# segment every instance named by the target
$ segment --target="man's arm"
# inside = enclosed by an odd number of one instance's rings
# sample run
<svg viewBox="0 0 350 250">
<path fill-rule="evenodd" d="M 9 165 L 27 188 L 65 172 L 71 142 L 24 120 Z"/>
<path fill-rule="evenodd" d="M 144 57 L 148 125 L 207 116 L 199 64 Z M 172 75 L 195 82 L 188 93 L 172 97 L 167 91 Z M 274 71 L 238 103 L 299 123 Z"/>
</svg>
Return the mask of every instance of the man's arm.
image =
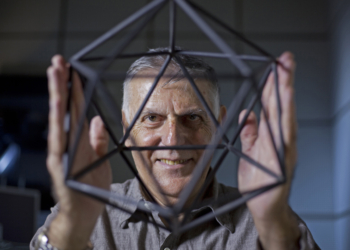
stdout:
<svg viewBox="0 0 350 250">
<path fill-rule="evenodd" d="M 57 215 L 58 211 L 58 204 L 55 205 L 55 206 L 51 208 L 51 212 L 47 217 L 43 225 L 38 229 L 36 233 L 32 239 L 30 243 L 30 250 L 35 250 L 37 242 L 38 237 L 40 234 L 44 229 L 49 227 L 53 220 Z"/>
<path fill-rule="evenodd" d="M 63 172 L 63 164 L 62 160 L 67 141 L 64 123 L 68 100 L 68 92 L 69 66 L 61 56 L 54 56 L 52 60 L 52 66 L 48 68 L 47 74 L 49 80 L 48 85 L 50 100 L 48 147 L 47 167 L 52 179 L 54 191 L 57 199 L 60 205 L 57 215 L 50 224 L 48 230 L 48 235 L 50 244 L 60 249 L 85 249 L 86 246 L 97 220 L 103 209 L 104 205 L 86 196 L 71 190 L 65 186 Z M 89 126 L 86 121 L 75 157 L 72 171 L 77 172 L 107 152 L 108 142 L 108 137 L 100 117 L 95 117 L 91 122 L 89 132 Z M 75 72 L 73 76 L 71 105 L 70 110 L 71 118 L 71 135 L 70 142 L 72 142 L 77 129 L 77 125 L 84 106 L 84 97 L 81 83 L 77 74 Z M 109 189 L 111 181 L 111 169 L 107 162 L 84 176 L 79 181 L 105 189 Z"/>
<path fill-rule="evenodd" d="M 294 59 L 292 53 L 286 52 L 279 59 L 280 63 L 277 68 L 279 81 L 279 92 L 282 111 L 281 118 L 285 153 L 286 183 L 266 192 L 259 196 L 247 202 L 248 207 L 253 217 L 255 225 L 258 231 L 260 243 L 265 250 L 299 249 L 300 232 L 298 228 L 298 221 L 288 204 L 288 200 L 292 177 L 296 160 L 296 123 L 293 82 L 295 67 Z M 262 96 L 262 103 L 267 113 L 261 113 L 259 125 L 254 112 L 250 114 L 241 133 L 242 151 L 257 161 L 270 168 L 271 171 L 281 175 L 278 160 L 274 150 L 273 143 L 270 137 L 267 124 L 270 124 L 275 142 L 278 148 L 282 143 L 279 139 L 278 114 L 275 82 L 273 73 L 271 73 L 264 88 Z M 276 179 L 257 169 L 242 159 L 239 166 L 239 187 L 240 191 L 245 191 L 250 190 L 271 184 L 276 182 Z M 240 120 L 244 117 L 244 111 L 240 116 Z"/>
<path fill-rule="evenodd" d="M 300 249 L 299 243 L 301 236 L 298 225 L 298 221 L 292 212 L 285 212 L 275 216 L 276 217 L 270 220 L 266 219 L 262 220 L 253 219 L 259 235 L 259 240 L 263 249 L 269 250 L 278 249 L 280 250 L 285 249 L 291 250 Z"/>
</svg>

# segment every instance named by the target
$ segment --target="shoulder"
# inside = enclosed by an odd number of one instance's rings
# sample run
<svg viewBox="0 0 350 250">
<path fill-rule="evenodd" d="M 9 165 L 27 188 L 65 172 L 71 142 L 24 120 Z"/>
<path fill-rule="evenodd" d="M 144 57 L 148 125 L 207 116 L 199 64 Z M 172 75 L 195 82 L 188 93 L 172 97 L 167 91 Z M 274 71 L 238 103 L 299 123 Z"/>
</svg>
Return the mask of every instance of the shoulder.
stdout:
<svg viewBox="0 0 350 250">
<path fill-rule="evenodd" d="M 132 191 L 131 189 L 135 186 L 134 185 L 135 179 L 130 179 L 128 180 L 127 180 L 123 183 L 115 183 L 111 184 L 110 188 L 111 192 L 117 194 L 122 195 L 126 195 Z"/>
<path fill-rule="evenodd" d="M 218 189 L 219 195 L 226 194 L 233 194 L 240 195 L 238 188 L 233 187 L 225 185 L 226 184 L 218 183 Z"/>
</svg>

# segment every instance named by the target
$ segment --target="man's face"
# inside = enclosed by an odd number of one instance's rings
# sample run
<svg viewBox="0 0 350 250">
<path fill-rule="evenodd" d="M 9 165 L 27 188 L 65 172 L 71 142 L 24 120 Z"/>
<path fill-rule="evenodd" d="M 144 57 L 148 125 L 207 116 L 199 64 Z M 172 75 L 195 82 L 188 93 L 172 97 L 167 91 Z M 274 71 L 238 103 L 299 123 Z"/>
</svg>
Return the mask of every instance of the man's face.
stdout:
<svg viewBox="0 0 350 250">
<path fill-rule="evenodd" d="M 146 105 L 132 130 L 131 135 L 136 146 L 160 146 L 200 145 L 209 144 L 215 131 L 215 127 L 208 114 L 197 97 L 194 91 L 186 79 L 164 85 L 169 79 L 162 78 L 156 88 Z M 177 198 L 184 186 L 188 183 L 192 176 L 192 173 L 204 150 L 160 150 L 150 151 L 133 152 L 133 156 L 138 172 L 152 193 L 156 196 L 160 193 L 149 174 L 151 172 L 162 189 L 163 193 L 167 196 L 172 203 L 176 202 Z M 154 77 L 146 77 L 144 78 L 136 77 L 129 84 L 129 118 L 132 119 L 140 106 L 150 88 L 153 83 Z M 197 86 L 213 111 L 214 101 L 210 84 L 205 79 L 195 81 Z M 197 186 L 197 190 L 202 185 L 205 179 L 207 171 L 206 170 Z M 157 72 L 153 70 L 142 71 L 142 74 L 150 74 L 154 76 Z M 127 140 L 127 146 L 133 145 L 132 140 Z M 124 114 L 124 122 L 128 125 Z M 155 197 L 160 201 L 162 202 L 160 197 Z M 221 114 L 218 119 L 221 120 Z"/>
</svg>

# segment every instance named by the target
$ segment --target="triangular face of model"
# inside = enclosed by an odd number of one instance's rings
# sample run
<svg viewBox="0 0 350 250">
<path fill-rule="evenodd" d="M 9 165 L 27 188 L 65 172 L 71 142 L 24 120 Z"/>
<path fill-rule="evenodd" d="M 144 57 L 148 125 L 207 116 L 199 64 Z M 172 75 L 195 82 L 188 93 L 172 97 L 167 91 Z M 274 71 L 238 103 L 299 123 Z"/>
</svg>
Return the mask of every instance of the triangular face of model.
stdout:
<svg viewBox="0 0 350 250">
<path fill-rule="evenodd" d="M 137 177 L 146 195 L 154 203 L 154 207 L 167 222 L 168 229 L 176 233 L 180 233 L 213 218 L 213 216 L 189 222 L 187 216 L 192 209 L 201 206 L 207 190 L 220 166 L 226 161 L 238 174 L 242 195 L 238 197 L 214 197 L 213 204 L 226 204 L 226 210 L 218 210 L 217 216 L 235 208 L 251 198 L 284 182 L 283 149 L 279 146 L 283 144 L 281 134 L 271 134 L 271 126 L 277 127 L 281 124 L 270 124 L 267 119 L 272 111 L 265 108 L 264 88 L 274 92 L 279 82 L 267 77 L 274 69 L 275 59 L 226 25 L 192 2 L 183 0 L 155 0 L 87 46 L 71 58 L 70 63 L 79 74 L 85 85 L 85 105 L 80 124 L 80 131 L 84 125 L 86 118 L 97 114 L 101 117 L 109 134 L 112 145 L 108 153 L 78 172 L 73 170 L 74 156 L 82 133 L 78 132 L 72 145 L 66 167 L 67 185 L 79 191 L 119 208 L 118 199 L 124 203 L 136 204 L 130 197 L 119 197 L 104 190 L 81 183 L 78 179 L 113 157 L 120 157 L 115 161 L 114 171 L 126 167 Z M 263 154 L 269 154 L 275 163 L 260 162 L 261 156 L 242 147 L 240 137 L 246 123 L 251 121 L 250 112 L 255 112 L 260 132 L 271 138 Z M 191 44 L 176 38 L 181 25 L 194 25 L 203 36 L 203 43 L 211 44 L 211 52 L 203 52 L 201 44 Z M 263 55 L 238 55 L 229 43 L 215 32 L 215 25 L 229 33 L 234 35 L 236 39 L 253 47 Z M 267 176 L 266 183 L 243 184 L 249 182 L 245 176 L 252 172 Z M 227 112 L 219 104 L 219 85 L 226 100 Z M 159 49 L 146 49 L 148 36 L 153 36 L 153 45 Z M 165 29 L 164 20 L 168 20 L 168 37 L 155 39 L 163 34 Z M 276 94 L 275 107 L 277 116 L 280 105 L 278 93 Z M 282 133 L 281 129 L 273 129 Z M 245 108 L 246 114 L 241 113 Z"/>
</svg>

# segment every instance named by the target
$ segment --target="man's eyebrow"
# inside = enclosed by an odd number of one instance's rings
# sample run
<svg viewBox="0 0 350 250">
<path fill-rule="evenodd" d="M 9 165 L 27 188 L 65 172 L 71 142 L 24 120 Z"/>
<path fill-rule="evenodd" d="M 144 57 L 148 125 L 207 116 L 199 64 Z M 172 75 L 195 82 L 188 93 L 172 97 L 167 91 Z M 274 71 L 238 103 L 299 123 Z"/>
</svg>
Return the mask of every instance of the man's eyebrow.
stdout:
<svg viewBox="0 0 350 250">
<path fill-rule="evenodd" d="M 148 110 L 144 110 L 140 113 L 140 117 L 145 115 L 156 114 L 160 114 L 160 112 L 156 110 L 150 109 L 146 109 Z"/>
<path fill-rule="evenodd" d="M 206 117 L 208 116 L 206 111 L 201 109 L 196 109 L 196 108 L 194 109 L 186 110 L 185 112 L 180 114 L 181 116 L 194 114 L 198 114 L 202 115 Z"/>
<path fill-rule="evenodd" d="M 206 111 L 202 109 L 201 109 L 193 108 L 195 109 L 190 109 L 183 112 L 178 115 L 181 116 L 182 116 L 194 114 L 198 114 L 202 115 L 206 117 L 208 116 Z M 148 110 L 143 110 L 140 115 L 141 116 L 143 116 L 149 114 L 161 114 L 161 112 L 153 109 L 146 109 Z"/>
</svg>

